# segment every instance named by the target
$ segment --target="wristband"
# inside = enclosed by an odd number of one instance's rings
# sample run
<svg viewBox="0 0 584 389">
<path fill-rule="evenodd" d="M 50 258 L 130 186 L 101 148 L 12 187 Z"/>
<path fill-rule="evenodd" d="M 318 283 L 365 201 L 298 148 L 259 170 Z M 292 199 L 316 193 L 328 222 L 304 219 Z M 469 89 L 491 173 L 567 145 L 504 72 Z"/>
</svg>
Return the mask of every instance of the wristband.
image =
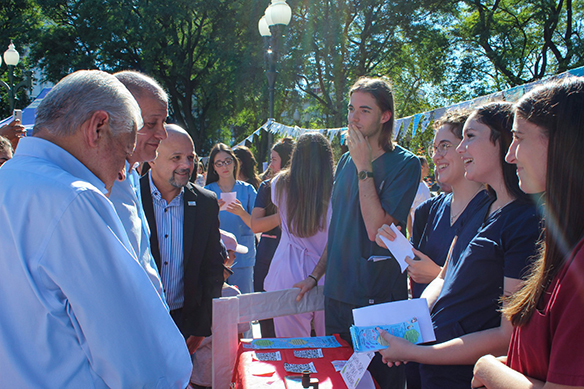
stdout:
<svg viewBox="0 0 584 389">
<path fill-rule="evenodd" d="M 316 277 L 315 277 L 311 274 L 309 274 L 308 277 L 313 279 L 316 283 L 317 285 L 318 283 L 318 281 Z"/>
</svg>

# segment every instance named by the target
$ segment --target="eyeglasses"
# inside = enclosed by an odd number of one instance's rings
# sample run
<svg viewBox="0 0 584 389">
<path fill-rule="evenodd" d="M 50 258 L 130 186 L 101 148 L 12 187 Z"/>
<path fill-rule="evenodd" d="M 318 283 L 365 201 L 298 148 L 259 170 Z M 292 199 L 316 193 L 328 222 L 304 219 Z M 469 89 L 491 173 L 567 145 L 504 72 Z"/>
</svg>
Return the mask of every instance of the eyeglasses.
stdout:
<svg viewBox="0 0 584 389">
<path fill-rule="evenodd" d="M 227 158 L 223 161 L 219 160 L 214 162 L 214 166 L 218 168 L 220 168 L 224 166 L 228 166 L 232 164 L 233 163 L 233 159 L 231 158 Z"/>
<path fill-rule="evenodd" d="M 428 148 L 428 153 L 431 158 L 432 158 L 436 155 L 438 155 L 442 156 L 446 155 L 449 149 L 454 146 L 452 143 L 448 142 L 443 142 L 438 145 L 439 146 L 430 145 Z"/>
</svg>

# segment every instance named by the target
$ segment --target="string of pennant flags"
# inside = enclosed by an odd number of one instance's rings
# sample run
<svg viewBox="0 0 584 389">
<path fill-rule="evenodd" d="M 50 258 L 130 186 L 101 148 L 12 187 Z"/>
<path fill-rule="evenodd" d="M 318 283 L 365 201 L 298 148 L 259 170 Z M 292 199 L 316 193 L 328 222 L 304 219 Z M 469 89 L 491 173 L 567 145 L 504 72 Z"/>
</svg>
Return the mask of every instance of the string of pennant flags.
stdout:
<svg viewBox="0 0 584 389">
<path fill-rule="evenodd" d="M 502 91 L 497 92 L 448 106 L 439 108 L 402 118 L 397 119 L 395 123 L 394 137 L 398 142 L 406 133 L 412 123 L 412 138 L 416 134 L 418 130 L 422 133 L 427 130 L 432 122 L 439 119 L 447 110 L 454 109 L 462 109 L 476 107 L 492 101 L 507 101 L 514 102 L 535 87 L 545 82 L 553 80 L 558 80 L 570 76 L 584 76 L 584 66 L 574 69 L 536 81 L 518 86 Z M 286 137 L 297 138 L 306 132 L 319 132 L 332 141 L 334 137 L 341 136 L 341 145 L 343 142 L 342 132 L 347 130 L 347 127 L 323 129 L 307 129 L 296 126 L 287 126 L 277 122 L 273 119 L 268 119 L 264 124 L 241 142 L 237 145 L 251 144 L 263 131 Z"/>
</svg>

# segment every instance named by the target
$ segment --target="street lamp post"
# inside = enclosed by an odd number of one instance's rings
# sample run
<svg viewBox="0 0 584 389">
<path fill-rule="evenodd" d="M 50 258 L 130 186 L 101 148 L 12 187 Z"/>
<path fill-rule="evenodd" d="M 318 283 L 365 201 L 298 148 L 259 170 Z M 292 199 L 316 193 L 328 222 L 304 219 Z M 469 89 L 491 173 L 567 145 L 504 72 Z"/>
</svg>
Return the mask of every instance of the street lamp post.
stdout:
<svg viewBox="0 0 584 389">
<path fill-rule="evenodd" d="M 280 32 L 280 26 L 284 25 L 288 25 L 291 19 L 291 9 L 285 0 L 271 0 L 271 4 L 266 9 L 264 14 L 258 23 L 258 28 L 260 35 L 264 37 L 266 51 L 267 67 L 266 74 L 268 82 L 269 118 L 274 120 L 274 101 L 276 74 L 276 66 L 278 58 L 278 43 Z M 268 150 L 273 145 L 273 136 L 271 132 L 268 135 Z"/>
<path fill-rule="evenodd" d="M 17 66 L 20 59 L 20 56 L 13 43 L 11 42 L 7 49 L 4 53 L 3 57 L 9 71 L 8 75 L 9 81 L 8 85 L 5 81 L 0 80 L 0 84 L 4 86 L 8 90 L 8 95 L 10 108 L 10 112 L 13 112 L 15 103 L 15 98 L 16 94 L 21 87 L 27 87 L 28 89 L 32 89 L 32 85 L 31 72 L 27 71 L 24 72 L 25 76 L 25 79 L 15 86 L 13 81 L 14 77 L 14 67 Z M 0 66 L 1 64 L 1 58 L 0 60 Z"/>
</svg>

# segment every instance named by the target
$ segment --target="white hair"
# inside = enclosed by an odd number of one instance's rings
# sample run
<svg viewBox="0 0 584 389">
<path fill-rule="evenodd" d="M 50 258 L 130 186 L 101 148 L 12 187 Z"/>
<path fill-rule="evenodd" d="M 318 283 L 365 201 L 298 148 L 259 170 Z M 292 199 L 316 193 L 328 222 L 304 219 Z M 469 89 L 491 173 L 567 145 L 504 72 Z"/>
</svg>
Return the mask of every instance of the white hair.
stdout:
<svg viewBox="0 0 584 389">
<path fill-rule="evenodd" d="M 156 80 L 142 73 L 135 71 L 123 71 L 113 74 L 132 94 L 136 98 L 142 97 L 145 93 L 153 95 L 157 99 L 165 104 L 168 104 L 168 95 Z"/>
<path fill-rule="evenodd" d="M 56 85 L 51 90 L 38 106 L 33 135 L 43 129 L 56 136 L 68 136 L 73 134 L 97 111 L 106 111 L 109 116 L 111 130 L 114 135 L 132 131 L 142 127 L 143 123 L 139 106 L 127 88 L 112 75 L 98 70 L 81 70 L 73 73 L 65 77 Z"/>
</svg>

